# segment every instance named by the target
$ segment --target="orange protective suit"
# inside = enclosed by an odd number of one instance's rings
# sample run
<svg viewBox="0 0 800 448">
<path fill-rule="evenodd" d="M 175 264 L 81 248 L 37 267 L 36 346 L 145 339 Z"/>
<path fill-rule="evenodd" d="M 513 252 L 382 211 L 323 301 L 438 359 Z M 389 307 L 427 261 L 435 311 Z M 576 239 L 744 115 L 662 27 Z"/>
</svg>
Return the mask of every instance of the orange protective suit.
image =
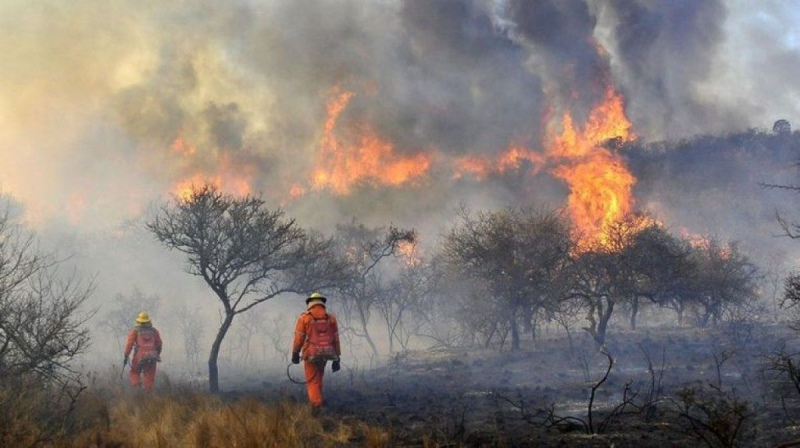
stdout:
<svg viewBox="0 0 800 448">
<path fill-rule="evenodd" d="M 124 354 L 127 359 L 133 350 L 133 357 L 130 363 L 130 380 L 132 387 L 137 388 L 141 383 L 145 391 L 152 391 L 154 384 L 156 373 L 157 362 L 142 362 L 143 354 L 139 348 L 137 342 L 139 331 L 143 329 L 153 330 L 155 339 L 155 347 L 160 360 L 160 356 L 163 344 L 159 332 L 149 324 L 138 324 L 131 329 L 128 334 Z"/>
<path fill-rule="evenodd" d="M 323 319 L 327 313 L 332 334 L 332 344 L 337 357 L 341 355 L 337 321 L 335 316 L 327 312 L 325 306 L 319 302 L 311 305 L 309 310 L 302 313 L 298 318 L 295 329 L 292 353 L 294 354 L 302 352 L 303 356 L 308 398 L 312 406 L 316 408 L 323 407 L 323 384 L 324 370 L 327 363 L 327 359 L 309 359 L 309 337 L 311 324 L 314 318 Z"/>
</svg>

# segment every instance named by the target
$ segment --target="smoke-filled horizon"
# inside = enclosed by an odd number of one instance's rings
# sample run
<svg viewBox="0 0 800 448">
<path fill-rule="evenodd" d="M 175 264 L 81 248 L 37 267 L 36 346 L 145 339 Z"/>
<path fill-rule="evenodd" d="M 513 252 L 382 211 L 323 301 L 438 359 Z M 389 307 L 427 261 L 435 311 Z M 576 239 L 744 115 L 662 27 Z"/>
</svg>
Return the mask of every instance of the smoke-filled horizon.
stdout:
<svg viewBox="0 0 800 448">
<path fill-rule="evenodd" d="M 622 94 L 633 133 L 646 141 L 769 127 L 775 119 L 797 116 L 796 88 L 797 30 L 786 2 L 764 2 L 757 12 L 744 2 L 556 1 L 443 1 L 429 2 L 238 2 L 118 3 L 99 9 L 91 2 L 3 2 L 4 31 L 0 114 L 3 118 L 0 188 L 23 204 L 30 222 L 41 224 L 56 218 L 81 226 L 111 225 L 139 216 L 148 203 L 193 183 L 215 181 L 231 192 L 264 192 L 278 204 L 287 205 L 305 192 L 342 194 L 354 191 L 313 178 L 315 171 L 331 163 L 324 152 L 371 143 L 383 151 L 372 166 L 362 166 L 345 181 L 395 191 L 424 184 L 440 190 L 454 190 L 454 179 L 481 174 L 462 168 L 469 157 L 495 158 L 515 145 L 539 154 L 545 151 L 548 124 L 558 126 L 561 114 L 570 113 L 579 128 L 610 86 Z M 505 201 L 535 194 L 516 178 L 495 194 Z M 459 183 L 458 188 L 470 194 L 484 185 Z M 334 117 L 329 107 L 338 98 L 344 104 Z M 392 168 L 403 175 L 382 185 Z M 328 124 L 333 126 L 333 142 L 325 136 Z M 449 203 L 460 195 L 449 191 Z"/>
<path fill-rule="evenodd" d="M 749 193 L 764 194 L 757 183 L 770 181 L 769 170 L 793 163 L 787 152 L 766 152 L 768 159 L 740 157 L 747 145 L 724 146 L 727 136 L 752 128 L 770 129 L 774 120 L 800 118 L 799 37 L 797 14 L 789 1 L 710 1 L 596 0 L 284 1 L 111 2 L 6 0 L 0 6 L 0 55 L 0 193 L 11 197 L 23 219 L 58 245 L 79 253 L 74 262 L 96 274 L 103 298 L 138 286 L 164 295 L 199 294 L 203 287 L 186 281 L 179 256 L 167 256 L 138 226 L 154 205 L 207 181 L 232 194 L 263 194 L 271 206 L 286 208 L 302 225 L 326 230 L 355 216 L 370 225 L 397 224 L 421 229 L 423 237 L 434 238 L 451 220 L 453 208 L 462 203 L 474 209 L 533 204 L 560 206 L 577 201 L 576 189 L 594 190 L 598 187 L 572 179 L 588 167 L 621 167 L 620 191 L 633 193 L 629 206 L 650 209 L 675 227 L 738 239 L 770 227 L 772 207 L 753 197 L 732 210 L 719 206 Z M 718 167 L 715 157 L 734 159 L 743 184 L 731 190 L 731 174 L 683 163 L 693 153 L 679 143 L 700 134 L 713 136 L 715 152 L 702 162 Z M 632 165 L 600 144 L 611 137 L 643 149 L 656 142 L 681 149 L 664 156 L 671 172 L 641 154 Z M 741 205 L 758 203 L 757 224 L 741 218 Z M 688 182 L 675 171 L 706 174 L 701 183 Z M 603 173 L 583 173 L 604 183 Z M 793 179 L 783 171 L 774 179 Z"/>
</svg>

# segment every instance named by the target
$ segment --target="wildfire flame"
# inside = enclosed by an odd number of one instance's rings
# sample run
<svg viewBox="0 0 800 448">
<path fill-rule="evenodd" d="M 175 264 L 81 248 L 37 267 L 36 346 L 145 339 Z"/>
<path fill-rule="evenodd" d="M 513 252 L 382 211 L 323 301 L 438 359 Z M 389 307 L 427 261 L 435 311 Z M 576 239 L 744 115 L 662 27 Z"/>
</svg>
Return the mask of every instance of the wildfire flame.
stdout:
<svg viewBox="0 0 800 448">
<path fill-rule="evenodd" d="M 610 139 L 625 142 L 633 140 L 632 125 L 625 115 L 623 97 L 609 84 L 602 100 L 591 110 L 585 124 L 576 124 L 571 113 L 564 113 L 560 121 L 549 119 L 544 142 L 545 151 L 535 151 L 515 142 L 495 158 L 473 156 L 454 159 L 436 158 L 440 162 L 450 162 L 454 178 L 470 175 L 479 180 L 530 164 L 533 174 L 546 167 L 556 177 L 565 181 L 569 188 L 567 207 L 576 229 L 575 238 L 584 247 L 608 244 L 608 227 L 630 213 L 634 205 L 632 190 L 636 180 L 627 168 L 621 156 L 604 146 Z M 328 190 L 341 195 L 349 194 L 355 186 L 366 184 L 385 186 L 413 185 L 429 174 L 435 150 L 408 155 L 396 152 L 393 144 L 376 133 L 369 123 L 362 122 L 342 127 L 340 118 L 357 94 L 336 86 L 329 95 L 326 104 L 326 114 L 317 159 L 305 185 L 291 185 L 287 195 L 295 199 L 311 190 Z M 214 169 L 209 171 L 185 170 L 191 173 L 176 184 L 173 192 L 179 197 L 186 198 L 195 186 L 207 183 L 240 195 L 250 194 L 254 171 L 235 166 L 221 153 L 213 163 Z M 172 145 L 172 152 L 178 157 L 193 159 L 199 155 L 196 147 L 180 134 Z"/>
<path fill-rule="evenodd" d="M 479 180 L 483 180 L 492 174 L 500 174 L 520 167 L 522 163 L 527 161 L 533 165 L 532 173 L 536 173 L 544 165 L 546 160 L 545 156 L 540 153 L 531 150 L 521 145 L 512 145 L 499 158 L 495 159 L 484 157 L 470 156 L 457 159 L 454 161 L 455 169 L 454 178 L 460 178 L 467 173 Z"/>
<path fill-rule="evenodd" d="M 533 173 L 545 166 L 550 167 L 550 172 L 567 183 L 570 190 L 567 207 L 576 228 L 575 237 L 582 249 L 594 246 L 607 246 L 609 242 L 609 226 L 625 217 L 632 211 L 634 203 L 632 193 L 636 179 L 628 170 L 621 157 L 603 146 L 609 140 L 614 139 L 624 142 L 633 140 L 635 136 L 631 131 L 632 125 L 625 115 L 623 99 L 612 87 L 607 87 L 603 101 L 592 109 L 585 126 L 577 127 L 569 113 L 563 115 L 558 132 L 554 121 L 548 126 L 545 141 L 546 150 L 544 154 L 536 152 L 519 145 L 513 145 L 498 158 L 464 157 L 455 161 L 455 177 L 459 178 L 467 173 L 480 180 L 496 173 L 504 173 L 511 169 L 518 169 L 525 160 L 533 165 Z"/>
<path fill-rule="evenodd" d="M 716 253 L 717 256 L 722 259 L 727 259 L 731 257 L 732 253 L 732 249 L 730 245 L 721 244 L 720 242 L 709 236 L 695 233 L 684 227 L 683 227 L 678 230 L 682 237 L 692 248 L 701 250 L 710 253 Z"/>
<path fill-rule="evenodd" d="M 634 203 L 632 189 L 636 181 L 635 177 L 630 173 L 619 155 L 602 146 L 606 142 L 611 139 L 629 141 L 635 138 L 631 130 L 631 125 L 624 112 L 623 98 L 611 87 L 607 87 L 605 99 L 590 112 L 587 122 L 582 129 L 576 127 L 570 114 L 563 115 L 561 133 L 550 137 L 551 142 L 547 149 L 548 159 L 555 165 L 551 171 L 555 176 L 566 181 L 570 189 L 567 206 L 577 232 L 585 245 L 598 244 L 602 246 L 608 242 L 607 230 L 609 225 L 631 212 Z M 555 134 L 550 127 L 548 135 Z"/>
<path fill-rule="evenodd" d="M 311 189 L 329 189 L 338 194 L 349 194 L 354 185 L 361 183 L 369 183 L 380 185 L 398 186 L 412 182 L 427 173 L 431 164 L 430 156 L 422 153 L 409 156 L 396 154 L 393 145 L 376 134 L 368 124 L 362 124 L 351 129 L 355 135 L 348 139 L 344 139 L 337 135 L 337 121 L 355 94 L 349 91 L 343 91 L 336 86 L 331 94 L 327 103 L 327 113 L 318 161 L 311 175 Z M 306 190 L 296 185 L 292 190 L 293 194 L 301 194 Z"/>
<path fill-rule="evenodd" d="M 418 266 L 422 263 L 422 259 L 420 255 L 418 250 L 416 241 L 402 241 L 398 243 L 397 249 L 397 253 L 403 262 L 408 266 Z"/>
<path fill-rule="evenodd" d="M 179 200 L 186 201 L 191 197 L 193 190 L 207 184 L 236 196 L 242 197 L 252 193 L 252 181 L 255 171 L 253 167 L 233 163 L 227 153 L 220 153 L 216 158 L 213 170 L 207 171 L 193 170 L 192 174 L 183 177 L 174 184 L 172 192 Z M 194 165 L 197 152 L 196 147 L 185 139 L 183 135 L 179 135 L 171 146 L 173 152 L 184 158 L 184 165 L 188 167 Z"/>
</svg>

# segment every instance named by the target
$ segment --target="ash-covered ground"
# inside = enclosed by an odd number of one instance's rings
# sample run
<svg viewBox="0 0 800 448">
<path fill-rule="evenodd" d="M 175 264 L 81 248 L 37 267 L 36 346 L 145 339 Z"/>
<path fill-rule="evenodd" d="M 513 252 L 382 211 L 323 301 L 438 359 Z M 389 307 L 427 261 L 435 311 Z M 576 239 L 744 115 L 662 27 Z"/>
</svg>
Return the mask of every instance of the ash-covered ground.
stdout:
<svg viewBox="0 0 800 448">
<path fill-rule="evenodd" d="M 451 349 L 402 353 L 370 369 L 344 358 L 340 373 L 325 372 L 326 407 L 320 418 L 358 420 L 390 430 L 392 446 L 575 446 L 598 447 L 773 446 L 800 438 L 800 394 L 788 375 L 786 359 L 778 356 L 795 354 L 800 338 L 785 325 L 742 323 L 707 329 L 669 327 L 610 332 L 605 350 L 613 361 L 609 371 L 609 357 L 600 352 L 586 334 L 544 335 L 534 344 L 530 340 L 518 353 L 493 349 Z M 303 380 L 301 366 L 287 366 L 272 366 L 259 372 L 227 378 L 222 387 L 230 398 L 253 394 L 268 402 L 306 399 L 304 386 L 291 382 Z"/>
</svg>

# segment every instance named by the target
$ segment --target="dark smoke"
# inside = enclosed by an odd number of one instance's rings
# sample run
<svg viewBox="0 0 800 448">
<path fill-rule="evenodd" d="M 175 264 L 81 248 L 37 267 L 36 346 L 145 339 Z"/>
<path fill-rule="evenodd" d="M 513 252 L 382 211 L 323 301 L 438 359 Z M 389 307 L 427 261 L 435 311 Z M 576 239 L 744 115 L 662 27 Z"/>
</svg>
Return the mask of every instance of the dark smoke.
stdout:
<svg viewBox="0 0 800 448">
<path fill-rule="evenodd" d="M 740 112 L 721 109 L 699 97 L 699 86 L 708 80 L 724 37 L 723 28 L 728 11 L 723 1 L 717 0 L 700 2 L 688 0 L 666 2 L 645 0 L 613 0 L 606 5 L 614 21 L 613 35 L 620 74 L 619 84 L 624 88 L 633 120 L 641 129 L 652 130 L 670 137 L 713 131 L 724 131 L 743 127 L 747 118 Z"/>
<path fill-rule="evenodd" d="M 133 284 L 151 285 L 180 300 L 204 293 L 202 289 L 184 293 L 179 258 L 164 269 L 162 248 L 143 249 L 142 241 L 119 242 L 131 237 L 122 223 L 139 222 L 150 204 L 167 196 L 177 182 L 199 172 L 213 175 L 224 159 L 232 172 L 250 175 L 254 192 L 264 191 L 272 206 L 286 205 L 289 187 L 306 182 L 318 156 L 328 97 L 336 86 L 356 94 L 336 125 L 342 136 L 366 124 L 400 154 L 431 153 L 431 176 L 400 187 L 357 186 L 349 197 L 319 190 L 287 204 L 300 223 L 326 229 L 355 215 L 369 225 L 394 224 L 417 227 L 433 241 L 460 201 L 474 210 L 543 202 L 561 206 L 567 193 L 564 183 L 524 161 L 519 169 L 481 179 L 452 177 L 452 160 L 463 155 L 497 157 L 513 143 L 543 151 L 544 124 L 562 112 L 574 113 L 577 125 L 610 84 L 625 96 L 628 115 L 640 140 L 624 153 L 636 178 L 637 203 L 668 218 L 673 226 L 737 238 L 772 238 L 775 209 L 789 204 L 757 186 L 779 171 L 778 182 L 791 171 L 793 151 L 749 128 L 766 129 L 778 118 L 796 121 L 800 66 L 793 4 L 779 1 L 537 0 L 275 1 L 115 2 L 100 10 L 89 0 L 32 2 L 11 0 L 0 3 L 0 24 L 11 38 L 0 40 L 4 63 L 0 75 L 0 192 L 11 196 L 44 232 L 59 227 L 58 239 L 73 231 L 89 271 L 101 266 L 99 297 L 110 297 Z M 171 149 L 180 136 L 197 151 L 190 159 Z"/>
<path fill-rule="evenodd" d="M 597 20 L 584 0 L 555 0 L 539 1 L 509 0 L 506 9 L 507 18 L 511 23 L 511 34 L 529 45 L 532 57 L 527 66 L 534 72 L 540 74 L 549 88 L 557 92 L 556 97 L 550 99 L 565 108 L 565 112 L 573 113 L 578 122 L 584 121 L 590 108 L 602 99 L 606 86 L 611 83 L 608 63 L 607 59 L 598 53 L 594 36 Z"/>
</svg>

